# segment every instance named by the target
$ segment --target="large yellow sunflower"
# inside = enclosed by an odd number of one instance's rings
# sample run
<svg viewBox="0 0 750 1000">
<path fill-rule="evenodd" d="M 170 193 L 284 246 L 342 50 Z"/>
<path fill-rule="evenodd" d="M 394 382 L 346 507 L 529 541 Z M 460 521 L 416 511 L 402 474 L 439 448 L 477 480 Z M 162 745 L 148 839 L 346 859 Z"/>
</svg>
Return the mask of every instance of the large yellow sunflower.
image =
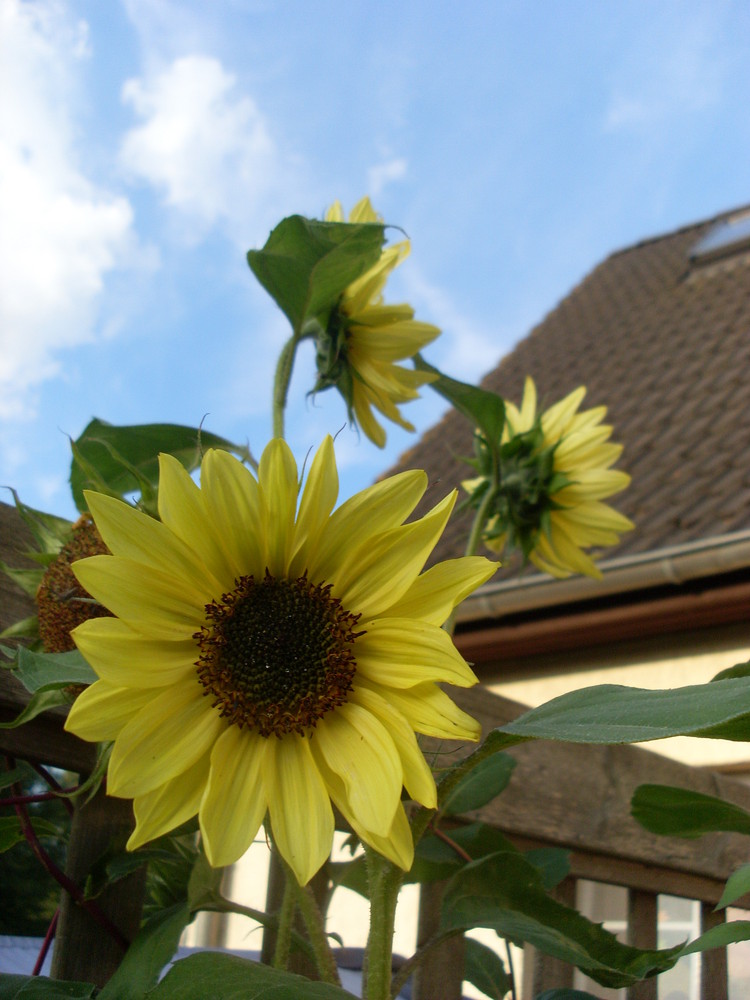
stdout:
<svg viewBox="0 0 750 1000">
<path fill-rule="evenodd" d="M 418 397 L 418 388 L 434 379 L 434 375 L 404 367 L 396 363 L 411 358 L 440 334 L 437 326 L 414 320 L 414 310 L 408 304 L 386 305 L 383 301 L 383 292 L 388 276 L 410 253 L 410 243 L 406 240 L 385 248 L 376 264 L 346 288 L 318 343 L 318 390 L 335 384 L 346 400 L 350 416 L 373 443 L 382 448 L 386 440 L 385 431 L 372 412 L 376 410 L 389 420 L 410 431 L 415 427 L 402 417 L 397 406 Z M 350 212 L 348 221 L 352 223 L 383 222 L 373 209 L 369 198 L 365 197 L 358 202 Z M 341 205 L 337 200 L 326 212 L 326 221 L 344 222 Z"/>
<path fill-rule="evenodd" d="M 133 849 L 198 814 L 207 856 L 214 866 L 229 865 L 245 852 L 267 814 L 275 842 L 301 883 L 306 883 L 329 855 L 334 827 L 333 802 L 363 840 L 406 869 L 412 864 L 413 846 L 400 792 L 429 807 L 436 805 L 435 782 L 416 741 L 415 732 L 441 737 L 477 740 L 480 727 L 437 686 L 440 681 L 469 687 L 477 680 L 441 626 L 458 602 L 490 577 L 496 567 L 483 557 L 447 561 L 421 572 L 449 517 L 456 496 L 448 496 L 421 519 L 404 524 L 427 488 L 424 472 L 405 472 L 364 490 L 334 510 L 339 486 L 331 438 L 317 451 L 301 496 L 296 464 L 286 443 L 276 438 L 264 450 L 257 479 L 231 454 L 213 449 L 202 460 L 200 489 L 174 457 L 160 456 L 159 522 L 120 501 L 94 492 L 86 498 L 109 552 L 74 564 L 80 583 L 117 617 L 88 621 L 73 632 L 76 643 L 100 678 L 76 700 L 66 727 L 87 741 L 114 741 L 108 772 L 108 792 L 134 800 L 136 827 L 128 846 Z"/>
<path fill-rule="evenodd" d="M 561 579 L 578 572 L 598 579 L 602 575 L 593 559 L 582 550 L 587 548 L 612 546 L 618 543 L 620 534 L 635 527 L 629 519 L 602 501 L 626 488 L 630 482 L 630 476 L 622 471 L 610 468 L 621 455 L 622 445 L 609 442 L 613 427 L 601 423 L 607 413 L 604 406 L 578 412 L 587 390 L 581 386 L 544 412 L 540 417 L 541 440 L 535 442 L 533 450 L 538 457 L 545 451 L 553 457 L 548 479 L 552 486 L 548 496 L 540 498 L 538 508 L 545 511 L 544 523 L 533 527 L 533 547 L 527 556 L 541 570 Z M 503 445 L 529 434 L 537 421 L 537 397 L 534 381 L 527 377 L 520 409 L 506 401 L 506 425 L 503 437 Z M 492 551 L 501 552 L 507 539 L 507 531 L 492 531 L 492 523 L 486 543 Z M 474 490 L 481 481 L 481 477 L 464 483 L 465 489 Z M 534 455 L 524 457 L 530 467 L 534 461 Z"/>
</svg>

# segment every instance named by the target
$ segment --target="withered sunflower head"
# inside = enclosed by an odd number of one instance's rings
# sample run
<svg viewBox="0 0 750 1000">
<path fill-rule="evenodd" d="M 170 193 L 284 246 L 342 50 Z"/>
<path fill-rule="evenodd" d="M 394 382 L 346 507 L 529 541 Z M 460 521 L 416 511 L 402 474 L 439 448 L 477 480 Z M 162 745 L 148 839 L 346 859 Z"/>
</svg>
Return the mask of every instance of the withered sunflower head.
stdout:
<svg viewBox="0 0 750 1000">
<path fill-rule="evenodd" d="M 47 568 L 36 595 L 38 610 L 39 632 L 45 652 L 56 653 L 71 651 L 76 648 L 70 635 L 70 631 L 87 619 L 111 615 L 109 611 L 95 600 L 77 581 L 70 566 L 79 559 L 93 555 L 109 553 L 90 515 L 84 514 L 73 525 L 71 539 L 64 545 L 55 559 Z"/>
</svg>

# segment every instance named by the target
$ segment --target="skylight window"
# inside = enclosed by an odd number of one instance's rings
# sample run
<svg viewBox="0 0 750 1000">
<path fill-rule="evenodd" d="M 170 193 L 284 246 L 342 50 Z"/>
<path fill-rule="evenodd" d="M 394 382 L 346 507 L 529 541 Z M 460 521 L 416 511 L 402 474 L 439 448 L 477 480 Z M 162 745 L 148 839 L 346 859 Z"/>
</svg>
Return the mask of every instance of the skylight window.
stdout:
<svg viewBox="0 0 750 1000">
<path fill-rule="evenodd" d="M 728 218 L 718 223 L 705 234 L 692 248 L 690 252 L 690 261 L 697 264 L 714 260 L 744 250 L 750 249 L 750 210 Z"/>
</svg>

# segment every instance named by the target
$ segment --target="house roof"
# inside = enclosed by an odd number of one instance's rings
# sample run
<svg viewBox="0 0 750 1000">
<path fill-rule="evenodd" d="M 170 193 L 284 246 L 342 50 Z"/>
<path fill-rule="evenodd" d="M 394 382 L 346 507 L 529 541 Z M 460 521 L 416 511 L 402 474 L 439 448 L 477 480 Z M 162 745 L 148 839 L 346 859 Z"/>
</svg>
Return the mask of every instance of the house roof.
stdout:
<svg viewBox="0 0 750 1000">
<path fill-rule="evenodd" d="M 691 250 L 724 222 L 750 214 L 748 206 L 640 243 L 611 255 L 596 267 L 482 380 L 482 386 L 519 403 L 526 374 L 535 378 L 542 409 L 582 384 L 588 388 L 584 408 L 606 404 L 614 440 L 625 444 L 619 466 L 632 475 L 632 485 L 610 502 L 636 523 L 636 529 L 624 535 L 619 545 L 605 551 L 607 563 L 750 530 L 750 246 L 746 240 L 691 261 Z M 432 483 L 439 481 L 441 494 L 471 474 L 457 456 L 472 454 L 472 427 L 463 416 L 451 410 L 403 456 L 394 470 L 424 467 Z M 434 555 L 441 559 L 462 554 L 469 515 L 455 515 Z"/>
</svg>

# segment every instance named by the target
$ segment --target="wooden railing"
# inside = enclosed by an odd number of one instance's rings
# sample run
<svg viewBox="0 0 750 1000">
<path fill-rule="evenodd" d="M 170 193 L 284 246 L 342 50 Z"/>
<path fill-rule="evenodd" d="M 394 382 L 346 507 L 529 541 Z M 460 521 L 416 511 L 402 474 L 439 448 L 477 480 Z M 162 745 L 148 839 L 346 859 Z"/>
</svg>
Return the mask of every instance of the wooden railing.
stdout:
<svg viewBox="0 0 750 1000">
<path fill-rule="evenodd" d="M 724 798 L 750 810 L 750 788 L 727 776 L 683 765 L 641 748 L 564 745 L 538 742 L 511 749 L 518 762 L 511 783 L 502 796 L 466 819 L 480 819 L 497 827 L 522 848 L 554 846 L 570 851 L 571 874 L 557 890 L 560 900 L 574 904 L 577 880 L 584 879 L 626 887 L 629 900 L 628 941 L 643 948 L 657 945 L 657 894 L 669 894 L 701 902 L 703 930 L 724 919 L 713 911 L 730 873 L 747 861 L 747 840 L 739 835 L 712 835 L 696 840 L 657 837 L 641 829 L 629 815 L 631 793 L 642 783 L 672 784 Z M 104 984 L 123 953 L 91 918 L 64 899 L 52 975 Z M 0 730 L 0 753 L 87 774 L 94 762 L 93 747 L 62 731 L 64 713 L 56 709 L 15 730 Z M 128 804 L 101 796 L 78 812 L 71 836 L 67 873 L 80 884 L 97 853 L 97 845 L 133 822 Z M 458 1000 L 461 994 L 461 939 L 435 951 L 420 970 L 414 992 L 415 1000 Z M 126 938 L 132 938 L 138 926 L 143 887 L 141 877 L 132 877 L 113 886 L 98 902 Z M 518 716 L 524 707 L 480 688 L 459 692 L 461 707 L 480 720 L 485 732 Z M 523 1000 L 551 987 L 571 986 L 575 969 L 541 953 L 526 955 Z M 702 956 L 701 1000 L 728 1000 L 726 951 L 718 949 Z M 10 565 L 19 565 L 26 538 L 14 510 L 0 504 L 0 558 Z M 0 574 L 0 629 L 33 611 L 24 595 Z M 28 699 L 23 689 L 6 671 L 0 671 L 0 722 L 14 718 Z M 440 885 L 423 890 L 418 939 L 428 940 L 439 918 Z M 657 982 L 653 978 L 628 989 L 628 1000 L 657 1000 Z M 750 898 L 737 903 L 750 909 Z"/>
</svg>

